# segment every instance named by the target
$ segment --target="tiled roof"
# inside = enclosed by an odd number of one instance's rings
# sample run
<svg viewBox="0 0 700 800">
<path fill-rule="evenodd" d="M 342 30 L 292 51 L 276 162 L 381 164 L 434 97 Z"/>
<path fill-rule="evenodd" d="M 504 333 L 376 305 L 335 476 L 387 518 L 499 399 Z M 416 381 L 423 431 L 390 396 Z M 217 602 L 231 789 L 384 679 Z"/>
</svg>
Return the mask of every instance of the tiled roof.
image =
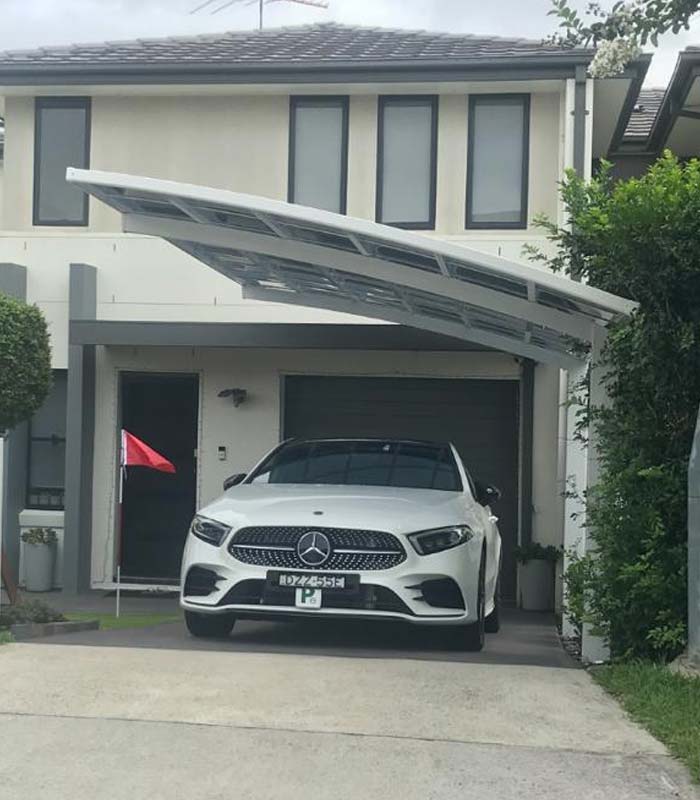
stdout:
<svg viewBox="0 0 700 800">
<path fill-rule="evenodd" d="M 384 64 L 473 62 L 495 60 L 589 55 L 591 51 L 566 49 L 534 40 L 351 26 L 334 23 L 271 29 L 260 31 L 232 31 L 209 35 L 71 45 L 63 47 L 44 47 L 32 50 L 0 52 L 0 70 L 25 67 L 83 67 L 183 65 L 320 65 L 374 63 Z"/>
<path fill-rule="evenodd" d="M 624 135 L 624 139 L 646 139 L 650 133 L 665 94 L 666 90 L 661 88 L 641 89 L 632 112 Z"/>
</svg>

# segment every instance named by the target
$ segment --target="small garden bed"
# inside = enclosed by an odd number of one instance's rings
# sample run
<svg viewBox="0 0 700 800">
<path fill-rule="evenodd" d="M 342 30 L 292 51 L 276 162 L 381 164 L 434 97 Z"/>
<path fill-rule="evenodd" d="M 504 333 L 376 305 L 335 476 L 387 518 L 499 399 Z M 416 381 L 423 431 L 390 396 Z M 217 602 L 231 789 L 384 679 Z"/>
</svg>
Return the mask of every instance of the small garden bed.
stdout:
<svg viewBox="0 0 700 800">
<path fill-rule="evenodd" d="M 95 618 L 78 621 L 72 621 L 42 601 L 30 600 L 3 607 L 0 611 L 0 643 L 8 643 L 12 641 L 20 641 L 59 634 L 71 633 L 87 630 L 95 630 L 100 626 Z"/>
<path fill-rule="evenodd" d="M 596 681 L 617 699 L 634 720 L 641 724 L 687 766 L 695 782 L 700 782 L 700 678 L 683 676 L 672 672 L 665 666 L 648 663 L 627 663 L 597 667 L 590 670 Z"/>
<path fill-rule="evenodd" d="M 3 605 L 0 609 L 0 630 L 7 629 L 19 624 L 65 622 L 67 618 L 44 602 L 37 600 L 28 600 L 11 605 Z"/>
</svg>

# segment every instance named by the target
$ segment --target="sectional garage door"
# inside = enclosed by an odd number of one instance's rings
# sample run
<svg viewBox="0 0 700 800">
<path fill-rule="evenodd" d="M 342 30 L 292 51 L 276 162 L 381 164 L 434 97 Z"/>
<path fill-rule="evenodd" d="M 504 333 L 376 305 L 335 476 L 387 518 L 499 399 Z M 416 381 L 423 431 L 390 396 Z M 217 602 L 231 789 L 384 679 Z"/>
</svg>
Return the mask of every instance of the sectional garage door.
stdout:
<svg viewBox="0 0 700 800">
<path fill-rule="evenodd" d="M 509 380 L 486 380 L 289 376 L 285 379 L 284 394 L 285 403 L 284 432 L 285 437 L 367 436 L 378 437 L 402 437 L 453 442 L 473 475 L 483 482 L 496 484 L 503 491 L 503 499 L 494 510 L 498 516 L 504 547 L 502 592 L 504 600 L 512 602 L 515 598 L 515 573 L 514 548 L 517 542 L 518 514 L 518 382 Z"/>
</svg>

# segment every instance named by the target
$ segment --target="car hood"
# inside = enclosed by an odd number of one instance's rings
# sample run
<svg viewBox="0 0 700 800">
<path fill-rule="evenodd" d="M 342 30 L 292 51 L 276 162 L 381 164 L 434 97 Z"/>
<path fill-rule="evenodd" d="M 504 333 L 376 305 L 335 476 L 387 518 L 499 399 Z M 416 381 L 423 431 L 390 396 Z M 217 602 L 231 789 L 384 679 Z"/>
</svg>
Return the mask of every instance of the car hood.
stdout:
<svg viewBox="0 0 700 800">
<path fill-rule="evenodd" d="M 303 526 L 336 527 L 371 530 L 381 530 L 402 534 L 469 521 L 468 501 L 462 493 L 432 490 L 385 487 L 342 486 L 285 484 L 246 484 L 232 488 L 215 501 L 199 511 L 201 515 L 220 521 L 234 528 L 253 526 Z"/>
</svg>

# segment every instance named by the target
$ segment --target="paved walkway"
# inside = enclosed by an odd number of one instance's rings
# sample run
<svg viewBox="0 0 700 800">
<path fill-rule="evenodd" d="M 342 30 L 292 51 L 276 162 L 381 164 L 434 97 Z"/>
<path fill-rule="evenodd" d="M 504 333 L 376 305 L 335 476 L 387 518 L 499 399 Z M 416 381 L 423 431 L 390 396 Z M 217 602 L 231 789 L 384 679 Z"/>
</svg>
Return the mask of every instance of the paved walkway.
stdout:
<svg viewBox="0 0 700 800">
<path fill-rule="evenodd" d="M 243 625 L 228 642 L 205 646 L 186 637 L 179 623 L 147 629 L 70 635 L 51 641 L 7 645 L 0 648 L 1 797 L 61 800 L 103 797 L 132 800 L 168 798 L 301 798 L 374 797 L 383 799 L 574 800 L 659 800 L 696 797 L 683 772 L 652 737 L 630 722 L 582 669 L 575 669 L 559 649 L 550 622 L 515 614 L 508 618 L 502 634 L 489 636 L 486 651 L 468 660 L 433 641 L 410 645 L 406 633 L 346 629 L 350 644 L 316 626 Z"/>
</svg>

